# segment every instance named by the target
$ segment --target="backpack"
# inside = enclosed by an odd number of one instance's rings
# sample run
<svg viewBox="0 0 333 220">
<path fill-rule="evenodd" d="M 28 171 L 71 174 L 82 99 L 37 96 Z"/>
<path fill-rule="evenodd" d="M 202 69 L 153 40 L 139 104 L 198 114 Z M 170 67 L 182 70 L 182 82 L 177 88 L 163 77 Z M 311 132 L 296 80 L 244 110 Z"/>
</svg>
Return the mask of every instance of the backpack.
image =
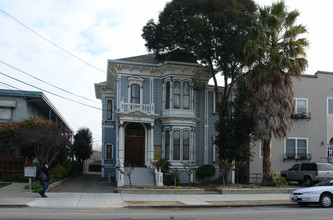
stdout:
<svg viewBox="0 0 333 220">
<path fill-rule="evenodd" d="M 43 182 L 45 182 L 47 179 L 47 177 L 44 171 L 42 169 L 40 172 L 39 180 Z"/>
</svg>

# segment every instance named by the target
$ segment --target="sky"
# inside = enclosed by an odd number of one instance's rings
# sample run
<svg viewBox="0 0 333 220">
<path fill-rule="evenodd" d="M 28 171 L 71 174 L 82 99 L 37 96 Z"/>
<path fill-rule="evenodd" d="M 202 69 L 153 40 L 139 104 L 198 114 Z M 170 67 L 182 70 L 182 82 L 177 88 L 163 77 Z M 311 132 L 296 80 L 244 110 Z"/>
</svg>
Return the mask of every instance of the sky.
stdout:
<svg viewBox="0 0 333 220">
<path fill-rule="evenodd" d="M 106 81 L 106 74 L 107 60 L 142 55 L 147 53 L 142 36 L 142 27 L 151 19 L 157 20 L 159 14 L 169 0 L 29 0 L 0 0 L 0 89 L 16 89 L 32 91 L 42 91 L 65 119 L 75 132 L 81 128 L 88 128 L 92 131 L 94 142 L 94 149 L 101 149 L 101 101 L 95 98 L 94 83 Z M 297 9 L 301 14 L 297 22 L 306 25 L 308 32 L 305 36 L 311 42 L 306 52 L 309 65 L 304 74 L 313 74 L 318 71 L 333 71 L 333 63 L 330 54 L 333 49 L 333 44 L 329 43 L 333 34 L 333 30 L 330 25 L 333 20 L 332 8 L 333 0 L 284 0 L 289 10 Z M 269 0 L 257 0 L 256 3 L 261 6 L 268 5 L 275 1 Z M 24 84 L 7 76 L 13 77 L 30 85 Z M 35 79 L 37 78 L 48 83 L 44 83 Z M 31 84 L 39 89 L 30 86 Z"/>
</svg>

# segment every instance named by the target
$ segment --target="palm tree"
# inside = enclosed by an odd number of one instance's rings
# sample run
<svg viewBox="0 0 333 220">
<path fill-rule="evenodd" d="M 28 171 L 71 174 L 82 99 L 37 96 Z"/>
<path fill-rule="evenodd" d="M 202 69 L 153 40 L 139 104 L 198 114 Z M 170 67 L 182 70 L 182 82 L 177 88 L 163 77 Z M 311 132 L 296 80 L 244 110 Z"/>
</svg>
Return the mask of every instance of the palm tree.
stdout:
<svg viewBox="0 0 333 220">
<path fill-rule="evenodd" d="M 263 178 L 262 185 L 271 185 L 272 173 L 270 155 L 270 143 L 272 136 L 281 139 L 286 137 L 289 130 L 292 125 L 290 118 L 293 110 L 293 97 L 292 82 L 290 76 L 300 76 L 307 66 L 305 49 L 308 45 L 307 38 L 301 38 L 300 35 L 306 33 L 306 28 L 302 25 L 294 25 L 299 14 L 297 10 L 288 12 L 285 3 L 281 1 L 265 7 L 258 7 L 258 11 L 257 18 L 252 26 L 250 30 L 250 37 L 246 45 L 245 53 L 247 54 L 246 61 L 250 69 L 247 74 L 249 85 L 255 95 L 248 106 L 248 111 L 254 119 L 256 124 L 255 129 L 255 137 L 262 140 L 264 145 L 263 150 Z"/>
</svg>

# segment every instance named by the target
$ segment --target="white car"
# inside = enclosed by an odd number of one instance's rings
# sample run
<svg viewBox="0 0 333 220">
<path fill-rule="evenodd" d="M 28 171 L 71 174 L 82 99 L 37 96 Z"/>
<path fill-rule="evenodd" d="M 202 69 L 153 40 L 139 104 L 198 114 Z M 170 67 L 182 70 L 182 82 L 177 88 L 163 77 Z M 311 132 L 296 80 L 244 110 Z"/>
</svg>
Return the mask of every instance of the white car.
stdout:
<svg viewBox="0 0 333 220">
<path fill-rule="evenodd" d="M 314 186 L 297 190 L 293 191 L 290 196 L 290 201 L 293 202 L 297 202 L 301 207 L 306 206 L 310 203 L 318 203 L 322 207 L 328 207 L 332 206 L 333 202 L 333 178 L 327 178 Z"/>
</svg>

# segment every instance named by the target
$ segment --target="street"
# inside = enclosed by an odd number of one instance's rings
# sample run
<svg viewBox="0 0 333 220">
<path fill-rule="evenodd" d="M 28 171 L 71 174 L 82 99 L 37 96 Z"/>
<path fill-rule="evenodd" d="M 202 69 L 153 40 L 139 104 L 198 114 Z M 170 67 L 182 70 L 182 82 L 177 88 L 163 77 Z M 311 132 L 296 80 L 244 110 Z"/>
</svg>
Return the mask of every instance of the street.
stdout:
<svg viewBox="0 0 333 220">
<path fill-rule="evenodd" d="M 0 219 L 81 219 L 152 219 L 202 219 L 209 220 L 222 219 L 226 220 L 231 219 L 240 219 L 244 220 L 249 219 L 300 219 L 304 220 L 309 219 L 332 219 L 333 208 L 321 208 L 317 206 L 312 206 L 304 208 L 297 206 L 266 206 L 264 207 L 249 207 L 227 208 L 221 208 L 175 209 L 65 209 L 52 209 L 30 208 L 0 208 Z"/>
</svg>

